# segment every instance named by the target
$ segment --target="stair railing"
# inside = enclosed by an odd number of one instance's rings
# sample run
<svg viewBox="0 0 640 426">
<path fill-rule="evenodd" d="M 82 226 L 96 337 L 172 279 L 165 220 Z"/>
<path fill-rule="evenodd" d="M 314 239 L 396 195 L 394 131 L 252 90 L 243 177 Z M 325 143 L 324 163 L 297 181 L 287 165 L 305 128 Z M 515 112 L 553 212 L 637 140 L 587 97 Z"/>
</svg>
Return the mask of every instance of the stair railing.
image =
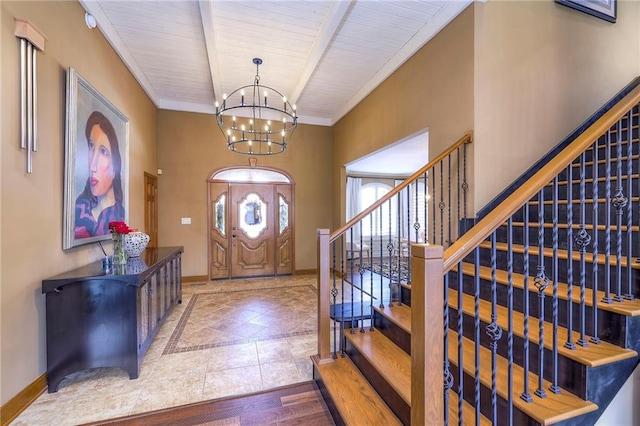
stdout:
<svg viewBox="0 0 640 426">
<path fill-rule="evenodd" d="M 409 245 L 414 242 L 437 244 L 448 246 L 462 234 L 467 213 L 467 145 L 472 142 L 472 133 L 468 132 L 438 156 L 330 235 L 327 230 L 318 230 L 318 250 L 319 326 L 318 351 L 321 360 L 344 355 L 344 340 L 341 336 L 347 328 L 354 334 L 357 328 L 364 332 L 365 326 L 373 328 L 370 320 L 374 304 L 380 307 L 401 303 L 399 296 L 402 286 L 411 282 L 411 263 L 409 259 Z"/>
<path fill-rule="evenodd" d="M 445 311 L 444 331 L 445 355 L 444 378 L 453 376 L 454 380 L 444 380 L 445 423 L 448 423 L 448 394 L 453 391 L 458 397 L 458 420 L 463 422 L 462 400 L 467 399 L 475 409 L 475 419 L 479 419 L 481 414 L 500 424 L 521 424 L 523 404 L 547 404 L 547 408 L 564 393 L 565 382 L 558 369 L 558 356 L 574 351 L 590 351 L 608 339 L 606 325 L 599 321 L 603 311 L 630 303 L 640 292 L 632 279 L 631 269 L 637 267 L 640 245 L 638 238 L 640 182 L 640 153 L 638 140 L 640 87 L 636 87 L 574 141 L 467 232 L 445 249 L 443 258 Z M 465 360 L 463 346 L 471 349 L 475 359 Z M 490 374 L 484 373 L 487 365 L 480 366 L 482 353 L 484 360 L 490 360 Z M 516 364 L 514 359 L 516 345 L 521 347 L 521 360 Z M 490 391 L 487 397 L 481 395 L 481 384 Z M 465 370 L 473 377 L 471 381 L 464 380 Z M 595 408 L 584 404 L 584 413 Z"/>
</svg>

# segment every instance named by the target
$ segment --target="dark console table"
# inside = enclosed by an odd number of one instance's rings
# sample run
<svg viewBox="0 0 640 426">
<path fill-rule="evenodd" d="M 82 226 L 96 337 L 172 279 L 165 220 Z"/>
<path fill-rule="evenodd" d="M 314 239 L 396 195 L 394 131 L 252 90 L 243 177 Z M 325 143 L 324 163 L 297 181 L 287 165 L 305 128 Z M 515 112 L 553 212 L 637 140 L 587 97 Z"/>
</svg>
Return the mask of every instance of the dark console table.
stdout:
<svg viewBox="0 0 640 426">
<path fill-rule="evenodd" d="M 42 281 L 42 291 L 46 296 L 47 376 L 49 393 L 56 392 L 61 381 L 69 374 L 89 368 L 102 367 L 122 367 L 132 380 L 138 377 L 142 358 L 165 319 L 177 303 L 181 303 L 181 261 L 182 247 L 147 248 L 139 258 L 129 259 L 127 265 L 116 266 L 109 270 L 103 270 L 100 261 Z"/>
</svg>

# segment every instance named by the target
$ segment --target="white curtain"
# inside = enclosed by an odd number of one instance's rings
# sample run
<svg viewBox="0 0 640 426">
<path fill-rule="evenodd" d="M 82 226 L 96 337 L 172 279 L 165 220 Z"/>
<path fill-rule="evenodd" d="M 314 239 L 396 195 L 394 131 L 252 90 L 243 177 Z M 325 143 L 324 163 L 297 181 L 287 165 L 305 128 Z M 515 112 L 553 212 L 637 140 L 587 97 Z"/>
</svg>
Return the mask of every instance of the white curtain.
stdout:
<svg viewBox="0 0 640 426">
<path fill-rule="evenodd" d="M 347 222 L 361 212 L 361 202 L 360 193 L 362 185 L 362 179 L 355 177 L 347 177 L 346 194 L 346 216 Z M 355 226 L 353 232 L 353 237 L 355 241 L 360 241 L 360 230 L 359 226 Z M 351 236 L 351 232 L 347 232 L 347 240 L 350 240 Z"/>
</svg>

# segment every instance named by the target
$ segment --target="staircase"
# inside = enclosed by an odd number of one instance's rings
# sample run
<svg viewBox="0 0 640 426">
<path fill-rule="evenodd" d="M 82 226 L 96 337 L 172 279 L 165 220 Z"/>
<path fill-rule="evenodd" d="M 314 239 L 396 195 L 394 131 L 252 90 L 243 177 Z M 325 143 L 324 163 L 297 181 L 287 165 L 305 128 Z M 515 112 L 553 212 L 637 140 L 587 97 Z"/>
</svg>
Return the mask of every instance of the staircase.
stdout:
<svg viewBox="0 0 640 426">
<path fill-rule="evenodd" d="M 447 190 L 441 182 L 466 173 L 451 169 L 451 152 L 459 152 L 460 141 L 394 191 L 331 235 L 319 232 L 319 354 L 313 358 L 314 374 L 337 424 L 360 425 L 413 424 L 446 424 L 573 425 L 594 424 L 640 361 L 640 262 L 640 172 L 639 113 L 640 87 L 635 87 L 565 148 L 463 234 L 460 213 L 467 184 L 460 178 Z M 373 247 L 378 241 L 362 235 L 361 218 L 399 202 L 393 200 L 405 191 L 411 200 L 419 178 L 432 190 L 426 206 L 409 206 L 407 217 L 399 221 L 413 246 L 410 260 L 395 254 L 398 241 L 381 242 L 377 257 L 344 256 L 345 242 L 354 240 L 353 228 L 359 229 L 359 246 Z M 428 208 L 427 223 L 418 223 L 412 209 Z M 387 274 L 373 272 L 375 262 L 392 264 Z M 427 241 L 419 241 L 419 229 L 434 229 Z M 445 216 L 457 202 L 458 217 Z M 399 277 L 411 276 L 408 284 Z"/>
</svg>

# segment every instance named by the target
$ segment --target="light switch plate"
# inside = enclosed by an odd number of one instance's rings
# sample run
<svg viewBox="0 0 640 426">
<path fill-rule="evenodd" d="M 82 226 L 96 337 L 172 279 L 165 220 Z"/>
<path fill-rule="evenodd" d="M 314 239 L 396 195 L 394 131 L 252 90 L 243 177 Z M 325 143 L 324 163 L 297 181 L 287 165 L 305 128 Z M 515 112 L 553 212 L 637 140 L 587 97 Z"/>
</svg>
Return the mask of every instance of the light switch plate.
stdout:
<svg viewBox="0 0 640 426">
<path fill-rule="evenodd" d="M 191 223 L 191 218 L 189 217 L 185 217 L 181 218 L 181 224 L 186 225 L 190 225 Z"/>
</svg>

